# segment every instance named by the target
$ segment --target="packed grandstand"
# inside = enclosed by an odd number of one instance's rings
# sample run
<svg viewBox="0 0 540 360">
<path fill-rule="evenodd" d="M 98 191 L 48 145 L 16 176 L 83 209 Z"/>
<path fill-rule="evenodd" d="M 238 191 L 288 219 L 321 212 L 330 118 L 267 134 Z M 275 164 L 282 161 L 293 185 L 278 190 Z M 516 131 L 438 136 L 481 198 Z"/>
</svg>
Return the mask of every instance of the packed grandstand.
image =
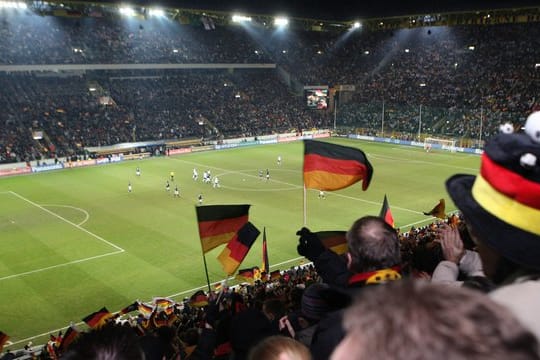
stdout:
<svg viewBox="0 0 540 360">
<path fill-rule="evenodd" d="M 445 139 L 470 148 L 479 148 L 499 131 L 499 124 L 509 122 L 520 129 L 531 112 L 540 109 L 538 97 L 540 82 L 540 22 L 510 19 L 494 24 L 476 23 L 441 26 L 430 25 L 358 30 L 292 27 L 286 36 L 267 26 L 247 27 L 202 17 L 190 22 L 181 17 L 165 20 L 142 16 L 128 21 L 97 5 L 71 12 L 0 9 L 0 163 L 27 163 L 56 158 L 85 158 L 94 156 L 92 149 L 124 143 L 153 142 L 173 147 L 189 144 L 219 143 L 229 138 L 255 137 L 271 134 L 329 129 L 338 134 L 359 134 L 423 142 L 425 138 Z M 232 353 L 247 355 L 247 347 L 278 330 L 278 319 L 289 313 L 294 330 L 304 337 L 295 337 L 309 347 L 313 328 L 331 306 L 320 300 L 302 297 L 304 290 L 321 281 L 314 265 L 265 274 L 261 281 L 248 274 L 248 284 L 238 288 L 195 294 L 191 299 L 162 305 L 138 303 L 117 314 L 94 314 L 98 322 L 119 318 L 143 336 L 146 359 L 227 358 Z M 437 223 L 399 234 L 405 274 L 430 274 L 444 257 L 435 243 Z M 21 357 L 59 358 L 69 345 L 65 330 L 39 349 L 32 346 L 11 353 Z M 328 90 L 328 107 L 323 109 L 308 108 L 304 88 L 312 86 Z M 453 216 L 448 221 L 456 225 L 463 219 Z M 486 291 L 488 285 L 480 281 L 476 286 Z M 221 300 L 221 316 L 214 305 Z M 298 319 L 302 310 L 309 315 Z M 219 318 L 219 328 L 213 329 Z"/>
</svg>

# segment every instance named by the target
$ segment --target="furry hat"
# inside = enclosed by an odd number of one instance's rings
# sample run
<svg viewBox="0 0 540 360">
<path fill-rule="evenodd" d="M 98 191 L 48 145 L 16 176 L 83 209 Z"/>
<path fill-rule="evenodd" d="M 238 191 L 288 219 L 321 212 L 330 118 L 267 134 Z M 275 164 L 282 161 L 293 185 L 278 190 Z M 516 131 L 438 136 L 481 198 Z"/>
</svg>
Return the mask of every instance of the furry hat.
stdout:
<svg viewBox="0 0 540 360">
<path fill-rule="evenodd" d="M 519 133 L 504 132 L 491 139 L 486 145 L 481 160 L 480 172 L 477 176 L 465 175 L 454 175 L 446 181 L 447 190 L 456 205 L 464 215 L 466 222 L 472 226 L 482 240 L 502 256 L 526 268 L 540 270 L 540 112 L 535 112 L 528 117 L 525 127 L 525 132 Z"/>
</svg>

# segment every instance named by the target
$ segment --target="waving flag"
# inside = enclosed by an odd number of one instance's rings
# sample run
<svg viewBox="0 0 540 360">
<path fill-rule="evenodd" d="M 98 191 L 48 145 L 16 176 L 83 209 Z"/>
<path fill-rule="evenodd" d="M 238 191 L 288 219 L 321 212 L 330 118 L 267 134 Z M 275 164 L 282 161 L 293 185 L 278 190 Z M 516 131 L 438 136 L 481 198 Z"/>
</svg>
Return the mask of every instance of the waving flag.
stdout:
<svg viewBox="0 0 540 360">
<path fill-rule="evenodd" d="M 199 231 L 203 254 L 222 244 L 227 244 L 248 221 L 248 214 L 250 205 L 212 205 L 208 206 L 200 206 L 196 207 Z"/>
<path fill-rule="evenodd" d="M 82 319 L 90 328 L 97 328 L 103 326 L 106 322 L 107 320 L 113 316 L 107 309 L 108 308 L 104 307 L 98 311 L 91 314 Z"/>
<path fill-rule="evenodd" d="M 305 187 L 313 189 L 333 191 L 345 188 L 363 179 L 362 188 L 364 191 L 368 189 L 373 173 L 373 169 L 364 152 L 358 149 L 324 142 L 309 140 L 304 140 L 304 163 L 303 170 Z"/>
<path fill-rule="evenodd" d="M 230 241 L 218 257 L 219 260 L 225 272 L 229 275 L 233 274 L 238 268 L 241 263 L 244 259 L 260 232 L 254 225 L 249 222 L 247 222 Z"/>
<path fill-rule="evenodd" d="M 386 194 L 385 194 L 383 203 L 379 216 L 380 217 L 385 220 L 386 223 L 393 227 L 395 227 L 394 219 L 389 206 Z"/>
<path fill-rule="evenodd" d="M 268 274 L 269 270 L 269 262 L 267 248 L 267 246 L 266 231 L 264 226 L 263 231 L 263 236 L 262 255 L 262 265 L 260 270 L 262 274 L 263 273 Z"/>
</svg>

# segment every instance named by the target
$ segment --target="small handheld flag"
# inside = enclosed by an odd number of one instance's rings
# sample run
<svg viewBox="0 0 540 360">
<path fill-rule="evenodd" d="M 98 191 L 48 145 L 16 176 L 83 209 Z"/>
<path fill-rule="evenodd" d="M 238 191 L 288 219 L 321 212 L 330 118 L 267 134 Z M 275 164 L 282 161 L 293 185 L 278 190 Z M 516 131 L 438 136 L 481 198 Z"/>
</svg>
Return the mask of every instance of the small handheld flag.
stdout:
<svg viewBox="0 0 540 360">
<path fill-rule="evenodd" d="M 268 274 L 269 270 L 269 263 L 267 247 L 266 230 L 264 226 L 263 231 L 263 236 L 262 255 L 262 260 L 261 273 L 263 273 Z"/>
<path fill-rule="evenodd" d="M 386 223 L 393 227 L 395 227 L 394 219 L 389 206 L 386 194 L 385 194 L 382 207 L 379 216 L 380 217 L 385 220 Z"/>
</svg>

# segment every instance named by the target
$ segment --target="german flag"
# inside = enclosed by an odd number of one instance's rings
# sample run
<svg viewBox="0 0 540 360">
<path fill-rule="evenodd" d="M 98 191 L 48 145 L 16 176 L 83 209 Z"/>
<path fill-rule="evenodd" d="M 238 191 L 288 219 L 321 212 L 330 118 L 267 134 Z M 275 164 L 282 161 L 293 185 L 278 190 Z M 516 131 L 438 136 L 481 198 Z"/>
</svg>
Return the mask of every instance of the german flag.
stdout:
<svg viewBox="0 0 540 360">
<path fill-rule="evenodd" d="M 65 352 L 66 350 L 73 341 L 79 336 L 79 332 L 74 326 L 70 326 L 66 331 L 66 332 L 62 338 L 61 342 L 57 350 L 61 353 Z"/>
<path fill-rule="evenodd" d="M 212 205 L 208 206 L 200 206 L 196 207 L 200 238 L 203 253 L 206 253 L 218 246 L 230 242 L 236 234 L 248 221 L 248 214 L 250 205 Z"/>
<path fill-rule="evenodd" d="M 97 328 L 103 326 L 106 322 L 107 320 L 113 316 L 106 308 L 107 307 L 104 307 L 98 311 L 91 314 L 82 319 L 90 328 Z"/>
<path fill-rule="evenodd" d="M 120 310 L 119 314 L 122 315 L 138 310 L 139 304 L 139 303 L 140 302 L 136 301 L 131 304 L 127 306 L 121 310 Z"/>
<path fill-rule="evenodd" d="M 190 301 L 190 305 L 194 307 L 202 307 L 207 306 L 209 302 L 208 299 L 207 295 L 205 294 L 203 290 L 199 290 L 191 296 Z"/>
<path fill-rule="evenodd" d="M 261 270 L 260 268 L 261 273 L 268 273 L 269 271 L 269 263 L 267 247 L 266 230 L 264 226 L 263 231 L 263 236 L 262 255 L 262 263 Z"/>
<path fill-rule="evenodd" d="M 331 191 L 345 188 L 363 179 L 362 188 L 364 191 L 368 189 L 373 173 L 373 168 L 363 151 L 353 148 L 329 143 L 310 140 L 304 140 L 304 165 L 303 169 L 304 177 L 304 183 L 306 188 Z"/>
<path fill-rule="evenodd" d="M 247 222 L 238 232 L 227 245 L 218 257 L 224 271 L 229 275 L 235 273 L 241 263 L 244 259 L 257 237 L 259 236 L 260 232 L 254 225 L 249 222 Z"/>
<path fill-rule="evenodd" d="M 143 315 L 144 318 L 148 319 L 151 315 L 153 313 L 154 307 L 155 306 L 148 304 L 140 302 L 138 306 L 138 310 L 141 315 Z"/>
<path fill-rule="evenodd" d="M 346 231 L 322 231 L 314 233 L 320 240 L 324 247 L 340 255 L 346 253 L 348 250 L 346 236 Z"/>
<path fill-rule="evenodd" d="M 382 207 L 379 216 L 381 218 L 388 224 L 393 227 L 395 227 L 395 223 L 389 205 L 386 194 L 385 194 Z"/>
<path fill-rule="evenodd" d="M 10 337 L 6 334 L 4 332 L 0 331 L 0 352 L 1 352 L 5 344 L 6 344 Z"/>
<path fill-rule="evenodd" d="M 445 207 L 445 201 L 444 199 L 440 199 L 438 204 L 433 207 L 429 212 L 424 212 L 423 211 L 424 215 L 438 217 L 436 218 L 444 219 L 446 218 Z"/>
<path fill-rule="evenodd" d="M 236 276 L 235 275 L 235 279 L 244 282 L 253 283 L 254 281 L 254 273 L 252 268 L 248 268 L 250 269 L 243 269 L 239 270 Z"/>
</svg>

